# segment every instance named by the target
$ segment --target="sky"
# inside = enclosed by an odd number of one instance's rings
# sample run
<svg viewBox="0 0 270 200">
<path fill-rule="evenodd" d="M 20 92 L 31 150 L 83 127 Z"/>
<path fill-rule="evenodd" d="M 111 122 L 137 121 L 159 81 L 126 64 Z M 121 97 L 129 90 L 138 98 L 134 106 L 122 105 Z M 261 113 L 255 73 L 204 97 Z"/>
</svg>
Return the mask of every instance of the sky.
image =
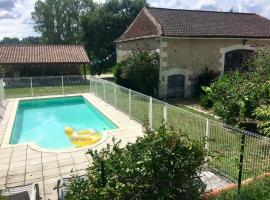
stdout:
<svg viewBox="0 0 270 200">
<path fill-rule="evenodd" d="M 36 0 L 0 0 L 0 40 L 4 37 L 16 37 L 20 38 L 30 36 L 38 36 L 38 33 L 35 33 L 33 26 L 33 22 L 31 18 L 31 13 L 34 9 L 34 5 Z M 171 8 L 190 9 L 194 9 L 216 11 L 229 11 L 232 7 L 235 12 L 251 12 L 259 14 L 270 19 L 270 0 L 148 0 L 151 6 L 158 7 Z M 103 0 L 96 0 L 101 2 L 105 0 Z"/>
</svg>

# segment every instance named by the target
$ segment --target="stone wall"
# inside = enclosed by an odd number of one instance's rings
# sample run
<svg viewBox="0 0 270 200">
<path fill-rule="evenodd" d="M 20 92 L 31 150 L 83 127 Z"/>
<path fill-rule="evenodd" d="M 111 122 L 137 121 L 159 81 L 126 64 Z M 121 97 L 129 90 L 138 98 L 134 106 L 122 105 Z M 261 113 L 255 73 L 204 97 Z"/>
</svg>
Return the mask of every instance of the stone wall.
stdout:
<svg viewBox="0 0 270 200">
<path fill-rule="evenodd" d="M 159 38 L 150 38 L 146 39 L 143 39 L 130 41 L 118 43 L 116 43 L 117 62 L 119 62 L 122 60 L 129 54 L 133 51 L 145 50 L 150 51 L 159 51 Z"/>
</svg>

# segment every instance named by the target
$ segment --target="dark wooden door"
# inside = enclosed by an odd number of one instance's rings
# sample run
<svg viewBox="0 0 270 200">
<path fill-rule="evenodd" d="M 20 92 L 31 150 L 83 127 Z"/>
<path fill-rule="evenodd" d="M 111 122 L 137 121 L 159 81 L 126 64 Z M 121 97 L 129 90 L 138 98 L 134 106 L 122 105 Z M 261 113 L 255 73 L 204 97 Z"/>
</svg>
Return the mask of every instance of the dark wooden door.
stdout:
<svg viewBox="0 0 270 200">
<path fill-rule="evenodd" d="M 172 75 L 168 77 L 167 86 L 167 97 L 170 98 L 184 97 L 185 91 L 185 76 L 183 75 Z"/>
</svg>

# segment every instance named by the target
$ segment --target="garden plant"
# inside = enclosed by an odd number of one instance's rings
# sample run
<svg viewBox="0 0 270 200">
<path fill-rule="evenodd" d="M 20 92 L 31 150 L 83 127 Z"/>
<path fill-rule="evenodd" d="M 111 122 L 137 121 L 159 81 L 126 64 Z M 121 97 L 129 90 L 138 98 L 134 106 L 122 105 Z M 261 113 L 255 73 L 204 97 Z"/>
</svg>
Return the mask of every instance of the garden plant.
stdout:
<svg viewBox="0 0 270 200">
<path fill-rule="evenodd" d="M 270 111 L 269 107 L 270 103 L 270 55 L 262 51 L 258 51 L 252 58 L 247 61 L 246 65 L 247 71 L 241 72 L 234 72 L 228 73 L 221 77 L 209 87 L 205 87 L 204 90 L 207 96 L 213 103 L 213 111 L 227 123 L 232 124 L 249 131 L 258 132 L 266 136 L 270 136 Z"/>
<path fill-rule="evenodd" d="M 216 200 L 269 200 L 270 198 L 270 189 L 269 191 L 270 185 L 270 177 L 266 177 L 260 180 L 254 180 L 256 181 L 248 185 L 242 187 L 240 192 L 239 194 L 236 188 L 235 190 L 222 193 L 219 197 L 216 198 Z"/>
<path fill-rule="evenodd" d="M 204 190 L 203 186 L 199 180 L 197 174 L 203 169 L 205 153 L 201 144 L 192 141 L 188 138 L 187 134 L 183 132 L 165 128 L 164 124 L 157 132 L 147 129 L 144 137 L 138 138 L 135 144 L 129 144 L 121 149 L 120 142 L 113 141 L 113 145 L 109 145 L 104 149 L 99 152 L 90 150 L 88 153 L 91 155 L 93 160 L 87 172 L 87 176 L 81 178 L 75 177 L 70 186 L 69 191 L 65 198 L 70 199 L 82 200 L 91 199 L 172 199 L 198 199 Z"/>
<path fill-rule="evenodd" d="M 125 59 L 119 63 L 114 67 L 115 82 L 120 85 L 151 96 L 157 96 L 157 94 L 159 83 L 159 68 L 158 55 L 155 53 L 151 53 L 144 51 L 140 51 L 138 52 L 134 52 Z"/>
</svg>

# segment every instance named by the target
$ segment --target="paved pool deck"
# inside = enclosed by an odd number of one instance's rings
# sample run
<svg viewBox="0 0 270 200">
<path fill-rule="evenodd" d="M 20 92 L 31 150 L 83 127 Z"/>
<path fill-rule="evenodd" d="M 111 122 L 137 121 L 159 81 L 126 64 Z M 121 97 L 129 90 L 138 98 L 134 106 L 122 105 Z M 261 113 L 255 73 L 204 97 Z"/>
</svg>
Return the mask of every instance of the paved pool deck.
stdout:
<svg viewBox="0 0 270 200">
<path fill-rule="evenodd" d="M 89 147 L 79 148 L 75 148 L 71 150 L 63 151 L 53 151 L 40 148 L 38 146 L 30 144 L 18 145 L 11 145 L 3 144 L 4 135 L 8 131 L 10 122 L 14 120 L 14 108 L 19 99 L 7 99 L 6 111 L 0 125 L 0 141 L 1 145 L 0 150 L 0 188 L 11 187 L 22 185 L 34 182 L 38 183 L 40 188 L 40 192 L 43 199 L 57 199 L 57 191 L 54 189 L 58 180 L 62 177 L 69 177 L 73 175 L 85 175 L 85 170 L 89 165 L 91 157 L 85 153 L 90 148 L 95 150 L 99 150 L 105 147 L 108 143 L 112 143 L 112 137 L 122 141 L 121 145 L 125 145 L 129 142 L 135 142 L 137 137 L 143 135 L 142 125 L 135 121 L 129 118 L 129 116 L 111 106 L 92 94 L 82 94 L 88 101 L 94 105 L 110 119 L 118 125 L 119 129 L 109 132 L 107 139 L 98 144 Z"/>
<path fill-rule="evenodd" d="M 108 131 L 107 138 L 101 142 L 89 147 L 68 149 L 63 151 L 54 151 L 46 149 L 43 149 L 34 144 L 10 145 L 6 142 L 10 135 L 15 115 L 19 99 L 7 99 L 5 104 L 6 110 L 0 125 L 0 188 L 20 186 L 30 183 L 38 183 L 42 199 L 57 200 L 57 190 L 55 189 L 57 185 L 57 180 L 63 177 L 69 177 L 73 175 L 84 175 L 92 159 L 86 153 L 90 148 L 94 150 L 100 150 L 108 144 L 112 143 L 112 139 L 121 140 L 121 145 L 125 146 L 126 144 L 135 142 L 138 137 L 143 135 L 142 125 L 114 107 L 92 94 L 74 94 L 64 96 L 75 96 L 82 95 L 91 103 L 117 125 L 119 129 L 112 131 Z M 207 184 L 207 190 L 210 190 L 214 188 L 220 188 L 229 183 L 229 181 L 209 171 L 206 171 L 201 174 L 203 182 Z M 45 97 L 36 97 L 40 99 Z"/>
</svg>

